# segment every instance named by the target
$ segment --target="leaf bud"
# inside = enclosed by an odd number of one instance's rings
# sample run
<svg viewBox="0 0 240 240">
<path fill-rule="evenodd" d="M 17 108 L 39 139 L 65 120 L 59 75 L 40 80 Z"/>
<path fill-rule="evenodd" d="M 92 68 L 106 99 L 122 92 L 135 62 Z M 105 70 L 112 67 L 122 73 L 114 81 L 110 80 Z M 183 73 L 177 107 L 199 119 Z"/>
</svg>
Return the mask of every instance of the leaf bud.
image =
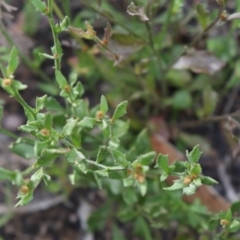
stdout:
<svg viewBox="0 0 240 240">
<path fill-rule="evenodd" d="M 49 136 L 50 135 L 50 131 L 49 130 L 44 128 L 45 129 L 43 129 L 40 131 L 43 136 Z"/>
<path fill-rule="evenodd" d="M 27 185 L 22 185 L 20 189 L 20 192 L 25 195 L 29 192 L 30 189 L 29 188 Z"/>
<path fill-rule="evenodd" d="M 225 219 L 221 219 L 220 224 L 220 226 L 221 224 L 223 228 L 229 225 L 229 221 Z"/>
<path fill-rule="evenodd" d="M 4 78 L 6 79 L 3 79 L 2 83 L 2 87 L 6 87 L 10 86 L 13 82 L 13 79 L 8 78 Z"/>
<path fill-rule="evenodd" d="M 186 187 L 187 186 L 191 183 L 193 179 L 189 176 L 188 176 L 184 178 L 183 183 Z"/>
</svg>

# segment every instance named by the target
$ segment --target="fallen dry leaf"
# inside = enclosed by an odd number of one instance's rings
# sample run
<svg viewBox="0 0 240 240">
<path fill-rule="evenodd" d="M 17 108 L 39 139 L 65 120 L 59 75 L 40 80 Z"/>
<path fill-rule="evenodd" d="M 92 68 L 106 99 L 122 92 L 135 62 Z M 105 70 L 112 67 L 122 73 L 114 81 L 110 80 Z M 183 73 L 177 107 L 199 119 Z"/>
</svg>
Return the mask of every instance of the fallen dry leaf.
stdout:
<svg viewBox="0 0 240 240">
<path fill-rule="evenodd" d="M 221 60 L 217 58 L 211 53 L 207 51 L 203 50 L 199 50 L 199 51 L 192 49 L 187 53 L 187 54 L 179 58 L 177 62 L 173 65 L 173 68 L 179 70 L 188 69 L 196 73 L 201 73 L 214 74 L 218 71 L 224 67 L 225 63 Z"/>
</svg>

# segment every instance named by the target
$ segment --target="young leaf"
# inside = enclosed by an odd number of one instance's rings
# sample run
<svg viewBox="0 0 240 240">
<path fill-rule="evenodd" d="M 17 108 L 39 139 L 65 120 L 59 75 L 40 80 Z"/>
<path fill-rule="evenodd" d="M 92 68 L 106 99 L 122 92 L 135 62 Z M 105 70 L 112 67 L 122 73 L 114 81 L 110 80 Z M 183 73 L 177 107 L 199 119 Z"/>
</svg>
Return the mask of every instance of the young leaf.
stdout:
<svg viewBox="0 0 240 240">
<path fill-rule="evenodd" d="M 189 195 L 193 195 L 195 192 L 197 187 L 192 183 L 188 186 L 183 188 L 183 194 L 185 194 L 189 196 Z"/>
<path fill-rule="evenodd" d="M 125 155 L 121 152 L 115 149 L 111 149 L 112 155 L 114 158 L 116 162 L 117 163 L 118 163 L 125 167 L 129 165 L 129 162 L 127 160 Z"/>
<path fill-rule="evenodd" d="M 99 149 L 97 156 L 97 160 L 95 160 L 99 163 L 101 162 L 109 156 L 109 151 L 107 147 L 105 146 L 101 146 Z"/>
<path fill-rule="evenodd" d="M 14 184 L 19 185 L 21 182 L 22 177 L 20 173 L 11 171 L 8 170 L 0 167 L 0 180 L 8 180 L 12 182 L 12 184 Z"/>
<path fill-rule="evenodd" d="M 231 233 L 238 232 L 240 229 L 240 222 L 234 219 L 231 224 L 230 223 L 229 229 Z"/>
<path fill-rule="evenodd" d="M 119 104 L 117 106 L 115 110 L 112 118 L 112 122 L 113 122 L 124 115 L 126 112 L 127 104 L 129 103 L 126 101 L 124 101 Z"/>
<path fill-rule="evenodd" d="M 218 184 L 218 182 L 212 178 L 210 177 L 205 176 L 201 176 L 201 178 L 202 184 L 209 185 L 213 185 Z"/>
<path fill-rule="evenodd" d="M 40 0 L 30 0 L 32 4 L 33 4 L 37 11 L 39 11 L 43 13 L 46 13 L 47 11 L 47 7 L 45 3 L 46 2 L 44 2 Z"/>
<path fill-rule="evenodd" d="M 31 177 L 32 178 L 30 178 L 33 183 L 33 186 L 34 188 L 37 187 L 37 186 L 40 182 L 44 174 L 43 168 L 41 168 L 35 172 Z"/>
<path fill-rule="evenodd" d="M 152 151 L 153 152 L 149 152 L 145 154 L 140 155 L 138 158 L 139 158 L 139 162 L 143 165 L 145 165 L 149 166 L 153 161 L 156 154 L 156 153 Z"/>
<path fill-rule="evenodd" d="M 165 172 L 163 172 L 160 177 L 160 181 L 162 182 L 166 180 L 168 178 L 168 174 Z"/>
<path fill-rule="evenodd" d="M 65 17 L 61 23 L 60 24 L 60 31 L 59 29 L 60 32 L 67 29 L 68 28 L 70 24 L 70 20 L 68 16 L 65 16 Z"/>
<path fill-rule="evenodd" d="M 100 105 L 100 111 L 105 115 L 108 110 L 108 104 L 106 99 L 104 95 L 101 96 Z"/>
<path fill-rule="evenodd" d="M 125 202 L 129 205 L 131 205 L 136 202 L 137 202 L 138 199 L 136 194 L 133 188 L 128 188 L 124 191 L 123 196 L 123 198 Z"/>
<path fill-rule="evenodd" d="M 66 78 L 64 77 L 62 73 L 58 70 L 56 70 L 56 79 L 58 84 L 61 89 L 65 89 L 63 88 L 68 85 L 67 82 Z"/>
<path fill-rule="evenodd" d="M 228 209 L 227 213 L 226 214 L 225 219 L 230 222 L 232 219 L 232 214 L 231 209 Z"/>
<path fill-rule="evenodd" d="M 174 180 L 174 184 L 172 186 L 163 188 L 165 190 L 174 191 L 172 190 L 177 190 L 181 189 L 185 187 L 183 183 L 183 180 L 181 179 L 177 179 L 179 180 Z"/>
<path fill-rule="evenodd" d="M 157 158 L 157 163 L 158 167 L 164 170 L 164 172 L 168 173 L 169 168 L 168 163 L 168 155 L 159 154 Z"/>
<path fill-rule="evenodd" d="M 96 123 L 96 122 L 95 118 L 85 117 L 77 124 L 79 127 L 84 127 L 93 128 Z"/>
<path fill-rule="evenodd" d="M 47 100 L 47 95 L 45 95 L 41 97 L 37 97 L 36 102 L 36 112 L 38 112 L 44 108 Z"/>
<path fill-rule="evenodd" d="M 64 126 L 61 134 L 62 137 L 69 136 L 73 133 L 72 132 L 78 121 L 78 119 L 76 118 L 69 118 L 67 121 L 66 125 Z"/>
<path fill-rule="evenodd" d="M 11 79 L 11 75 L 13 75 L 19 63 L 18 54 L 17 48 L 14 46 L 11 51 L 10 53 L 9 60 L 6 72 L 7 77 L 10 77 Z"/>
<path fill-rule="evenodd" d="M 138 185 L 139 191 L 140 189 L 140 194 L 143 196 L 145 196 L 147 192 L 147 183 L 145 180 L 143 183 L 139 183 Z"/>
<path fill-rule="evenodd" d="M 193 162 L 197 163 L 199 160 L 202 153 L 201 151 L 200 153 L 199 145 L 196 145 L 190 153 L 187 151 L 186 150 L 186 155 L 188 159 L 189 162 Z"/>
</svg>

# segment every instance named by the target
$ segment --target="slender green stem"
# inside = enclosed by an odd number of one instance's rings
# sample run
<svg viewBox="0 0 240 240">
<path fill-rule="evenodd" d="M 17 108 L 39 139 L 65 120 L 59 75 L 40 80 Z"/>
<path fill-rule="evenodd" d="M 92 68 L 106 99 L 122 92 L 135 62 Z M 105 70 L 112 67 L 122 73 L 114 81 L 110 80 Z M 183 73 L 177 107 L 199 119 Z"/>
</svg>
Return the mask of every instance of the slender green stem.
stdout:
<svg viewBox="0 0 240 240">
<path fill-rule="evenodd" d="M 5 129 L 0 128 L 0 133 L 4 133 L 3 134 L 8 136 L 14 139 L 18 139 L 20 137 L 15 134 Z"/>
<path fill-rule="evenodd" d="M 115 166 L 111 167 L 103 165 L 91 160 L 85 159 L 84 158 L 85 163 L 86 161 L 87 163 L 103 169 L 111 171 L 117 171 L 124 170 L 127 169 L 121 166 Z"/>
<path fill-rule="evenodd" d="M 165 20 L 163 25 L 162 28 L 159 39 L 158 42 L 159 40 L 159 46 L 158 46 L 161 52 L 163 41 L 164 43 L 164 39 L 166 35 L 166 33 L 168 29 L 172 16 L 174 4 L 175 0 L 170 0 L 170 1 L 167 11 L 167 15 L 166 20 Z"/>
<path fill-rule="evenodd" d="M 60 67 L 61 63 L 62 52 L 60 43 L 57 36 L 57 32 L 55 28 L 53 17 L 53 0 L 48 0 L 48 4 L 49 12 L 47 16 L 48 16 L 48 18 L 52 33 L 53 37 L 55 51 L 54 54 L 55 55 L 54 58 L 55 71 L 58 70 L 60 71 L 61 65 Z"/>
<path fill-rule="evenodd" d="M 32 119 L 36 119 L 36 115 L 32 108 L 29 106 L 21 96 L 17 90 L 16 89 L 12 89 L 14 93 L 14 96 L 17 100 L 23 107 L 26 112 L 28 113 L 27 116 L 30 114 L 32 118 Z"/>
<path fill-rule="evenodd" d="M 3 24 L 0 20 L 0 31 L 3 35 L 7 41 L 9 43 L 17 48 L 19 56 L 28 67 L 31 70 L 38 75 L 44 80 L 47 82 L 51 82 L 51 80 L 45 73 L 35 66 L 32 62 L 26 55 L 22 53 L 18 47 L 14 42 L 12 38 L 8 33 L 3 25 Z"/>
<path fill-rule="evenodd" d="M 59 19 L 62 19 L 60 20 L 64 19 L 64 16 L 61 10 L 57 4 L 56 5 L 55 1 L 53 1 L 52 4 L 54 12 L 55 12 Z M 64 1 L 62 2 L 66 2 L 68 1 Z"/>
</svg>

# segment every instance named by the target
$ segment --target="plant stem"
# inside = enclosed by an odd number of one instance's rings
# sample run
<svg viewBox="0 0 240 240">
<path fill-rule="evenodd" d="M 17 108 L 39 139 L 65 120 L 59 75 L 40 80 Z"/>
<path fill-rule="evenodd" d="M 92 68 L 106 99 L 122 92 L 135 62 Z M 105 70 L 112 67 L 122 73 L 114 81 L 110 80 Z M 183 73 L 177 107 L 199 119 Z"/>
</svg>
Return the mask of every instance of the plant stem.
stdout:
<svg viewBox="0 0 240 240">
<path fill-rule="evenodd" d="M 112 167 L 103 165 L 91 160 L 85 159 L 84 158 L 85 163 L 86 161 L 87 163 L 103 169 L 113 171 L 117 171 L 124 170 L 125 168 L 121 166 L 114 166 Z"/>
<path fill-rule="evenodd" d="M 231 117 L 231 118 L 235 117 L 239 117 L 240 115 L 240 111 L 236 111 L 236 112 L 229 114 L 218 116 L 214 116 L 204 119 L 193 121 L 191 121 L 180 123 L 176 126 L 183 127 L 195 127 L 201 124 L 208 122 L 217 122 L 226 120 Z"/>
<path fill-rule="evenodd" d="M 61 46 L 57 36 L 57 32 L 55 28 L 53 17 L 53 3 L 52 5 L 53 0 L 48 0 L 48 4 L 49 12 L 47 16 L 49 21 L 49 25 L 50 25 L 53 37 L 54 44 L 54 48 L 55 52 L 53 50 L 54 56 L 55 54 L 54 59 L 55 71 L 58 70 L 60 71 L 61 66 L 60 68 L 62 53 Z"/>
<path fill-rule="evenodd" d="M 29 116 L 29 113 L 33 119 L 36 119 L 36 115 L 32 108 L 29 106 L 21 96 L 17 90 L 13 89 L 12 89 L 14 93 L 14 96 L 17 100 L 23 107 L 26 113 L 26 116 Z"/>
<path fill-rule="evenodd" d="M 52 4 L 54 12 L 55 12 L 59 19 L 62 19 L 60 20 L 64 19 L 64 16 L 58 5 L 54 2 L 56 1 L 53 1 Z"/>
</svg>

